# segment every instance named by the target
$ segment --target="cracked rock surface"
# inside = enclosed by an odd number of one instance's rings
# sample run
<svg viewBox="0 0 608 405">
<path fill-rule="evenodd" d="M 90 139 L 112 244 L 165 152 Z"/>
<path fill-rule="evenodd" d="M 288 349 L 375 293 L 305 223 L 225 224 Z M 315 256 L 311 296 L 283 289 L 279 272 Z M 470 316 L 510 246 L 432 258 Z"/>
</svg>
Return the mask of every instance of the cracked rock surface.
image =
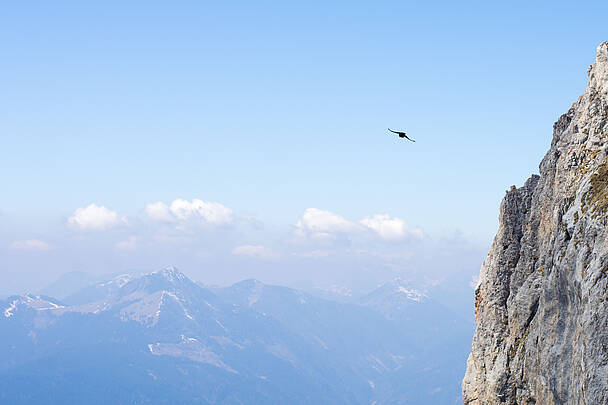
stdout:
<svg viewBox="0 0 608 405">
<path fill-rule="evenodd" d="M 596 62 L 588 69 L 589 82 L 585 92 L 554 125 L 551 147 L 540 164 L 540 176 L 534 175 L 521 187 L 508 190 L 500 208 L 500 224 L 491 249 L 481 268 L 480 280 L 475 292 L 475 310 L 477 326 L 462 386 L 464 404 L 608 404 L 608 41 L 598 46 Z"/>
</svg>

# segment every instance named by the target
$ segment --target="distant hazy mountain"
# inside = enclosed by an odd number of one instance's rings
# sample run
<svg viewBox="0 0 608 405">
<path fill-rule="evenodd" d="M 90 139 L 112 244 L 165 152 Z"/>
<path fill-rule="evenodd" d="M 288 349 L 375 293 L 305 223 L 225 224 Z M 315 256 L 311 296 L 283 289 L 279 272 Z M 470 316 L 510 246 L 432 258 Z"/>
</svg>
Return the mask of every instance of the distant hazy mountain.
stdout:
<svg viewBox="0 0 608 405">
<path fill-rule="evenodd" d="M 79 271 L 75 271 L 66 273 L 61 276 L 53 283 L 40 291 L 40 294 L 57 298 L 58 299 L 62 299 L 92 284 L 96 281 L 95 277 L 85 272 Z"/>
<path fill-rule="evenodd" d="M 424 295 L 396 282 L 385 285 L 354 303 L 344 303 L 326 300 L 289 288 L 266 285 L 256 280 L 247 280 L 226 288 L 206 288 L 193 282 L 175 268 L 138 276 L 124 275 L 90 286 L 60 301 L 46 296 L 13 296 L 0 302 L 0 403 L 72 403 L 261 404 L 352 404 L 441 404 L 458 403 L 464 362 L 455 360 L 466 357 L 468 346 L 461 347 L 459 342 L 470 340 L 470 327 Z M 430 333 L 445 337 L 436 340 Z"/>
<path fill-rule="evenodd" d="M 91 283 L 80 289 L 72 292 L 64 297 L 63 301 L 70 305 L 80 305 L 101 300 L 115 293 L 123 287 L 127 283 L 133 279 L 141 276 L 142 275 L 120 274 L 101 282 Z"/>
<path fill-rule="evenodd" d="M 359 305 L 371 308 L 381 314 L 387 319 L 393 321 L 415 339 L 419 339 L 428 346 L 429 339 L 437 339 L 445 337 L 451 341 L 460 336 L 464 336 L 468 342 L 474 326 L 423 292 L 409 286 L 407 282 L 398 278 L 385 284 L 368 294 L 354 301 Z"/>
<path fill-rule="evenodd" d="M 342 302 L 351 302 L 355 299 L 362 295 L 354 292 L 348 287 L 336 285 L 331 285 L 333 286 L 323 288 L 317 287 L 311 290 L 310 293 L 315 296 L 329 300 L 333 301 Z"/>
</svg>

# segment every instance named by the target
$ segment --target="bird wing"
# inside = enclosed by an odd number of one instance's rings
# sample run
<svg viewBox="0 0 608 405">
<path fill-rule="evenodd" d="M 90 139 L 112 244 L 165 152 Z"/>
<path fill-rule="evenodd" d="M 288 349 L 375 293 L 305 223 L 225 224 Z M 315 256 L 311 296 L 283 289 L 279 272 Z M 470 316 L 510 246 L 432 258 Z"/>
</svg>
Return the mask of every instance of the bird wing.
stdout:
<svg viewBox="0 0 608 405">
<path fill-rule="evenodd" d="M 399 134 L 399 132 L 392 130 L 389 128 L 388 129 L 389 131 L 395 133 L 395 134 Z"/>
<path fill-rule="evenodd" d="M 404 137 L 409 140 L 413 142 L 417 142 L 416 141 L 410 138 L 406 135 L 404 133 Z"/>
</svg>

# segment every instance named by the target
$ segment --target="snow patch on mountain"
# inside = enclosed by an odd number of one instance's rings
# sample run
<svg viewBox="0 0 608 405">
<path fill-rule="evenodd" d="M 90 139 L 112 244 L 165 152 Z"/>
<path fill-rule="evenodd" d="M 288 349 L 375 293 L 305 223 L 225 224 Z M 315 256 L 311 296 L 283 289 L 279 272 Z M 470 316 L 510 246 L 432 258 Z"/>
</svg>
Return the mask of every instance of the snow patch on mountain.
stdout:
<svg viewBox="0 0 608 405">
<path fill-rule="evenodd" d="M 234 374 L 238 374 L 239 373 L 221 360 L 220 356 L 209 349 L 195 338 L 187 337 L 181 334 L 181 342 L 177 343 L 160 343 L 148 344 L 149 352 L 154 355 L 161 356 L 166 356 L 186 358 L 194 362 L 209 364 Z"/>
<path fill-rule="evenodd" d="M 133 276 L 129 274 L 122 274 L 117 276 L 106 282 L 97 284 L 101 287 L 108 286 L 116 286 L 119 288 L 121 288 L 126 284 L 133 279 Z"/>
<path fill-rule="evenodd" d="M 258 302 L 262 295 L 264 285 L 260 282 L 257 280 L 253 280 L 254 284 L 251 295 L 249 296 L 248 301 L 248 306 L 251 307 L 257 302 Z"/>
<path fill-rule="evenodd" d="M 326 344 L 322 339 L 315 335 L 315 336 L 312 337 L 326 350 L 329 350 L 328 346 Z"/>
<path fill-rule="evenodd" d="M 7 318 L 9 318 L 14 315 L 13 312 L 16 308 L 16 303 L 17 305 L 18 300 L 13 300 L 13 301 L 9 307 L 4 312 L 4 316 Z"/>
<path fill-rule="evenodd" d="M 229 347 L 236 347 L 241 350 L 245 349 L 245 346 L 235 342 L 231 339 L 225 336 L 210 336 L 210 338 L 217 342 L 222 348 Z"/>
<path fill-rule="evenodd" d="M 158 322 L 162 312 L 163 307 L 167 304 L 167 298 L 176 302 L 179 306 L 183 313 L 184 317 L 190 320 L 194 320 L 194 318 L 189 312 L 184 304 L 184 300 L 171 291 L 161 290 L 146 296 L 138 297 L 130 304 L 120 310 L 120 316 L 123 321 L 132 320 L 139 322 L 149 327 L 155 326 Z M 127 298 L 120 301 L 129 301 Z M 132 294 L 129 298 L 133 298 Z"/>
<path fill-rule="evenodd" d="M 43 297 L 29 294 L 22 294 L 24 295 L 17 296 L 12 302 L 10 306 L 4 310 L 4 316 L 7 318 L 13 316 L 19 305 L 24 305 L 29 308 L 33 309 L 37 311 L 55 310 L 65 308 L 65 306 L 61 305 Z"/>
<path fill-rule="evenodd" d="M 266 345 L 266 351 L 271 354 L 280 359 L 288 362 L 295 367 L 297 366 L 297 360 L 293 353 L 285 346 L 281 344 L 274 344 L 270 345 Z"/>
<path fill-rule="evenodd" d="M 426 294 L 414 289 L 408 289 L 402 286 L 399 286 L 397 290 L 397 291 L 406 295 L 408 299 L 417 302 L 421 302 L 424 297 L 425 299 L 426 295 Z"/>
</svg>

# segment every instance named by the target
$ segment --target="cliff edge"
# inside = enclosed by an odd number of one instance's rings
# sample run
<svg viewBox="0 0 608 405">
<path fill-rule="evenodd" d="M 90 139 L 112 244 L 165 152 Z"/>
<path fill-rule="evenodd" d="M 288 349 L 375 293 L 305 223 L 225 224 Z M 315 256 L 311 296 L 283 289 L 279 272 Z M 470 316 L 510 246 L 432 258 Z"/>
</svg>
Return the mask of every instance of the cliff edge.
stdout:
<svg viewBox="0 0 608 405">
<path fill-rule="evenodd" d="M 589 82 L 585 92 L 554 125 L 551 147 L 540 164 L 540 176 L 534 175 L 520 188 L 508 191 L 500 207 L 500 224 L 491 249 L 481 268 L 480 280 L 475 292 L 475 312 L 477 325 L 463 383 L 463 399 L 465 404 L 608 404 L 608 41 L 598 46 L 596 62 L 588 69 Z"/>
</svg>

